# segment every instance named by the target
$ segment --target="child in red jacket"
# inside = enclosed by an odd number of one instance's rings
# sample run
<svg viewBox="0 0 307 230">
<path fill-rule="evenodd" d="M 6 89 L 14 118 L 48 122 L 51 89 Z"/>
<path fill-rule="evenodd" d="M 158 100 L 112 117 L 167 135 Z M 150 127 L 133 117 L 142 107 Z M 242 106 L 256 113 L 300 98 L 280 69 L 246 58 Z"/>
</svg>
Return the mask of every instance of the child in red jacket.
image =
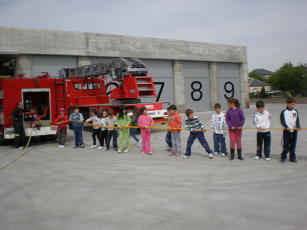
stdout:
<svg viewBox="0 0 307 230">
<path fill-rule="evenodd" d="M 65 109 L 61 107 L 59 111 L 60 113 L 56 119 L 55 123 L 58 125 L 57 132 L 58 139 L 59 145 L 60 148 L 64 148 L 65 142 L 65 138 L 67 134 L 67 131 L 68 117 L 69 116 L 65 115 Z"/>
<path fill-rule="evenodd" d="M 182 119 L 180 115 L 177 111 L 177 107 L 175 105 L 171 105 L 169 108 L 169 126 L 171 134 L 172 147 L 172 151 L 170 155 L 174 155 L 177 156 L 181 154 L 181 133 Z"/>
</svg>

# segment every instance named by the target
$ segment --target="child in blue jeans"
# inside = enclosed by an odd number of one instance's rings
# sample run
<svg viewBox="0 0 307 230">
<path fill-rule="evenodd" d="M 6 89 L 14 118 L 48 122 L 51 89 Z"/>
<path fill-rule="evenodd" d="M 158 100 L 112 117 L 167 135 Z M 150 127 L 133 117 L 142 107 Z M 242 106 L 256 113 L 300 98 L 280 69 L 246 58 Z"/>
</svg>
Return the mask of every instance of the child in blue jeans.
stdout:
<svg viewBox="0 0 307 230">
<path fill-rule="evenodd" d="M 69 119 L 71 122 L 72 127 L 74 131 L 75 139 L 75 144 L 74 148 L 83 148 L 85 147 L 83 141 L 83 124 L 84 118 L 82 114 L 80 113 L 79 112 L 79 108 L 75 108 L 73 113 L 71 114 L 70 115 Z"/>
<path fill-rule="evenodd" d="M 196 139 L 197 139 L 207 152 L 210 159 L 213 158 L 212 150 L 210 148 L 206 139 L 204 135 L 204 127 L 202 123 L 194 114 L 193 110 L 189 109 L 188 108 L 185 112 L 187 117 L 186 122 L 185 120 L 186 127 L 190 132 L 190 134 L 188 138 L 186 152 L 183 158 L 185 159 L 189 157 L 191 154 L 191 148 L 195 140 Z"/>
<path fill-rule="evenodd" d="M 225 120 L 225 115 L 221 110 L 221 106 L 218 102 L 214 107 L 216 113 L 212 115 L 211 123 L 211 127 L 213 131 L 214 151 L 214 155 L 220 154 L 224 158 L 227 154 L 226 144 L 225 139 L 227 127 L 226 118 Z"/>
</svg>

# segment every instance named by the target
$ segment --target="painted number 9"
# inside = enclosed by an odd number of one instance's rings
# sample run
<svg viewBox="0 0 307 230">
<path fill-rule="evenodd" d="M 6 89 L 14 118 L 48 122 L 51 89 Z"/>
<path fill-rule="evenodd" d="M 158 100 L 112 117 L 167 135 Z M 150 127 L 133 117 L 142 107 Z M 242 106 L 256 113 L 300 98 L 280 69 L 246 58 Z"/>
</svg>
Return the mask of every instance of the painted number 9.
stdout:
<svg viewBox="0 0 307 230">
<path fill-rule="evenodd" d="M 198 81 L 193 81 L 191 84 L 191 90 L 192 88 L 191 97 L 193 101 L 200 101 L 202 99 L 203 95 L 202 90 L 201 92 L 202 87 L 202 83 Z"/>
<path fill-rule="evenodd" d="M 226 93 L 224 95 L 225 99 L 231 98 L 234 97 L 234 87 L 233 83 L 228 81 L 228 83 L 227 81 L 224 85 L 224 89 Z"/>
</svg>

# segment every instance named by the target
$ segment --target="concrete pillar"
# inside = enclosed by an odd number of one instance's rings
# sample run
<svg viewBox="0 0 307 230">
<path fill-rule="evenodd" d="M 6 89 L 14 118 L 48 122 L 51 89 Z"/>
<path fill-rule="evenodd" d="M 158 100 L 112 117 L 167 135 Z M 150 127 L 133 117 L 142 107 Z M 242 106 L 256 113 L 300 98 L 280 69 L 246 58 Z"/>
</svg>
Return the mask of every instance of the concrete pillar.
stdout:
<svg viewBox="0 0 307 230">
<path fill-rule="evenodd" d="M 181 61 L 174 61 L 173 63 L 174 81 L 174 101 L 176 105 L 179 112 L 184 112 L 185 108 L 185 98 L 184 83 L 183 64 Z"/>
<path fill-rule="evenodd" d="M 77 65 L 80 66 L 90 65 L 91 63 L 90 58 L 86 56 L 78 56 L 77 59 Z"/>
<path fill-rule="evenodd" d="M 245 62 L 240 64 L 240 70 L 241 88 L 241 103 L 243 108 L 249 108 L 249 95 L 248 78 L 248 70 L 247 63 Z"/>
<path fill-rule="evenodd" d="M 18 76 L 20 74 L 24 74 L 25 79 L 26 78 L 29 78 L 33 77 L 32 74 L 32 56 L 30 55 L 18 55 L 16 58 L 16 65 L 15 76 Z"/>
<path fill-rule="evenodd" d="M 218 69 L 218 64 L 215 62 L 210 62 L 209 65 L 209 72 L 210 90 L 210 110 L 213 110 L 213 108 L 216 103 L 219 103 L 219 91 L 222 89 L 219 89 Z"/>
</svg>

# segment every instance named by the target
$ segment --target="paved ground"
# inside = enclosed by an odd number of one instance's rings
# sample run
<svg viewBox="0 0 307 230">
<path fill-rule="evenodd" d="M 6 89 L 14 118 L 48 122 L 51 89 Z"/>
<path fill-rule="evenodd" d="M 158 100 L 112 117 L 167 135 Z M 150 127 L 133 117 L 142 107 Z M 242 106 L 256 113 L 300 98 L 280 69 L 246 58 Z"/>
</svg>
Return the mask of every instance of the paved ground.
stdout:
<svg viewBox="0 0 307 230">
<path fill-rule="evenodd" d="M 273 131 L 273 159 L 269 162 L 253 160 L 255 145 L 255 131 L 245 131 L 243 141 L 246 161 L 242 162 L 236 160 L 232 162 L 225 158 L 217 157 L 211 161 L 197 143 L 193 149 L 193 156 L 185 161 L 180 157 L 169 157 L 165 150 L 164 132 L 153 132 L 154 156 L 142 156 L 138 149 L 125 154 L 85 149 L 72 150 L 72 137 L 69 138 L 69 146 L 63 150 L 59 149 L 55 143 L 33 144 L 29 154 L 0 173 L 0 230 L 28 230 L 59 229 L 63 230 L 130 229 L 244 229 L 268 229 L 273 230 L 306 229 L 307 219 L 307 164 L 306 143 L 307 131 L 301 131 L 297 150 L 299 164 L 287 163 L 283 165 L 278 162 L 281 137 L 280 131 Z M 13 159 L 20 153 L 9 147 L 0 147 L 0 164 L 2 165 Z M 271 105 L 273 116 L 273 127 L 279 127 L 278 117 L 283 105 Z M 307 127 L 307 121 L 302 114 L 307 114 L 306 105 L 299 105 L 303 126 Z M 251 124 L 253 108 L 246 111 L 247 125 Z M 199 116 L 207 122 L 211 113 L 204 113 Z M 182 138 L 184 144 L 188 135 L 184 131 Z M 89 134 L 86 134 L 86 143 L 91 143 Z M 206 134 L 212 144 L 211 134 Z"/>
</svg>

